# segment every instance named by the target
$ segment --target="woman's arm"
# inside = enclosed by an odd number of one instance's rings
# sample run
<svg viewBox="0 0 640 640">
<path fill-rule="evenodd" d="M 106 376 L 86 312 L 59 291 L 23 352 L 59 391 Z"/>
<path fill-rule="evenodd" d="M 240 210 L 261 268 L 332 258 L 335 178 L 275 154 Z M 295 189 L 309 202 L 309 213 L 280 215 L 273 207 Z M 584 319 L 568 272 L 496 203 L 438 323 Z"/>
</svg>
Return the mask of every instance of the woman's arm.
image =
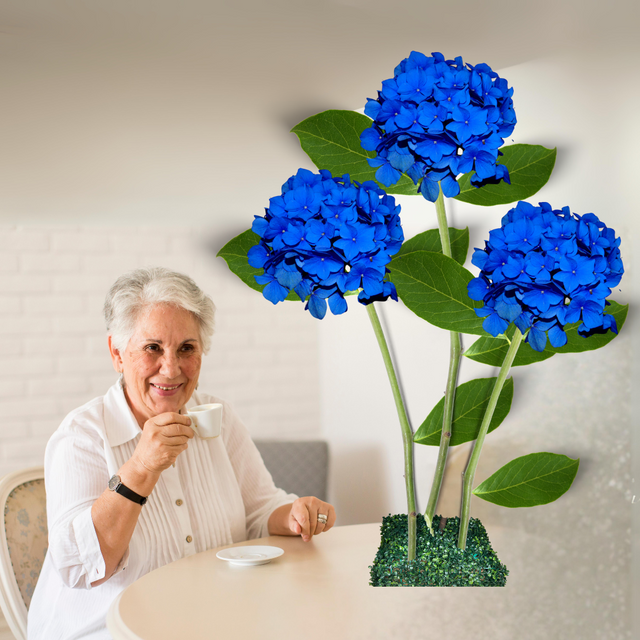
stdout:
<svg viewBox="0 0 640 640">
<path fill-rule="evenodd" d="M 92 588 L 107 581 L 114 574 L 128 547 L 140 514 L 144 507 L 109 489 L 106 489 L 94 503 L 91 510 L 91 516 L 105 564 L 105 574 L 103 578 L 91 583 Z M 145 497 L 151 494 L 161 473 L 141 472 L 133 457 L 123 465 L 118 472 L 122 482 L 128 488 Z"/>
<path fill-rule="evenodd" d="M 189 439 L 195 435 L 190 426 L 190 418 L 176 413 L 164 413 L 152 418 L 145 423 L 140 440 L 131 458 L 120 469 L 118 473 L 124 486 L 145 497 L 151 494 L 163 470 L 174 464 L 178 455 L 187 448 Z M 102 584 L 112 576 L 127 550 L 139 516 L 144 507 L 113 491 L 106 489 L 92 505 L 91 516 L 105 564 L 105 576 L 91 583 L 92 587 Z"/>
</svg>

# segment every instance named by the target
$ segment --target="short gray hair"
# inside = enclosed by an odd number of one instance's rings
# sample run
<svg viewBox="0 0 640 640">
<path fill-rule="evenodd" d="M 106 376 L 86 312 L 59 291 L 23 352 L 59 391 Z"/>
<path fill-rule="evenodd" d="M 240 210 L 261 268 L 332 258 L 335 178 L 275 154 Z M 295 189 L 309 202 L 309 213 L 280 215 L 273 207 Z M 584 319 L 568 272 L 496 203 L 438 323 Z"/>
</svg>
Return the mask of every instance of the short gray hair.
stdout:
<svg viewBox="0 0 640 640">
<path fill-rule="evenodd" d="M 215 307 L 210 297 L 203 293 L 191 278 L 183 274 L 161 267 L 152 267 L 133 270 L 119 277 L 109 290 L 104 303 L 104 315 L 108 333 L 112 338 L 113 346 L 121 352 L 125 351 L 130 339 L 134 334 L 137 320 L 142 312 L 157 304 L 169 304 L 190 312 L 194 315 L 198 323 L 201 343 L 204 353 L 208 353 L 214 328 L 214 319 Z"/>
</svg>

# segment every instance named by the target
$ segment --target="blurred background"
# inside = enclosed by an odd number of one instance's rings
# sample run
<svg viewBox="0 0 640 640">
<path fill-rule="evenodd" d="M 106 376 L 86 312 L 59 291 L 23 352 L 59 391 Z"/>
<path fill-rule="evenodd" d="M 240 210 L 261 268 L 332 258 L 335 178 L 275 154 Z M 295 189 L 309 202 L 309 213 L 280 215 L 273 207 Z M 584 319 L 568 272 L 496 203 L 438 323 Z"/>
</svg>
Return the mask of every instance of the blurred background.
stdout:
<svg viewBox="0 0 640 640">
<path fill-rule="evenodd" d="M 635 252 L 640 228 L 636 211 L 639 82 L 638 14 L 633 2 L 545 0 L 536 3 L 406 1 L 396 6 L 379 0 L 157 1 L 0 0 L 0 82 L 3 89 L 0 141 L 0 474 L 41 463 L 48 438 L 68 412 L 106 390 L 114 380 L 100 309 L 107 289 L 120 274 L 137 266 L 162 265 L 190 274 L 218 306 L 216 335 L 203 367 L 201 387 L 233 403 L 255 438 L 327 439 L 330 449 L 330 495 L 341 524 L 376 522 L 386 515 L 405 511 L 401 434 L 383 364 L 363 307 L 353 301 L 347 314 L 316 321 L 296 302 L 273 306 L 234 277 L 215 253 L 230 239 L 246 229 L 298 167 L 314 168 L 289 130 L 302 119 L 326 109 L 360 109 L 412 49 L 488 64 L 512 85 L 518 122 L 511 141 L 559 148 L 552 180 L 533 199 L 582 214 L 592 210 L 621 237 L 626 274 L 612 299 L 633 305 L 621 336 L 602 351 L 561 356 L 514 371 L 515 397 L 510 417 L 486 441 L 477 476 L 478 483 L 517 455 L 546 450 L 582 459 L 573 489 L 555 503 L 532 509 L 507 510 L 475 499 L 471 513 L 515 542 L 498 553 L 512 571 L 506 588 L 479 595 L 477 610 L 456 610 L 456 589 L 441 622 L 479 638 L 618 639 L 640 637 L 639 591 L 640 455 L 637 347 L 639 298 Z M 414 430 L 444 393 L 449 337 L 416 317 L 399 302 L 381 305 Z M 508 207 L 480 208 L 449 201 L 450 225 L 470 229 L 472 247 L 481 246 Z M 434 208 L 421 197 L 399 197 L 406 238 L 436 225 Z M 451 452 L 448 478 L 438 512 L 457 516 L 460 473 L 469 451 L 463 447 Z M 418 506 L 424 511 L 435 463 L 436 449 L 416 446 Z M 464 360 L 459 382 L 496 374 L 491 368 Z"/>
</svg>

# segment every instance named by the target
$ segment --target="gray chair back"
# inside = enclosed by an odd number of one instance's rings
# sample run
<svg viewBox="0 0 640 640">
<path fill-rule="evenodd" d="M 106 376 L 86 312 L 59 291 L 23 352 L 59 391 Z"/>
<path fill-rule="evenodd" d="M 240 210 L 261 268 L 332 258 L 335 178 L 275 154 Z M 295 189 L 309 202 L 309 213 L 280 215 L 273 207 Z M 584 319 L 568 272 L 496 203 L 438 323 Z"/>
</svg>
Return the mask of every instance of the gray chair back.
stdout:
<svg viewBox="0 0 640 640">
<path fill-rule="evenodd" d="M 324 441 L 295 441 L 273 440 L 256 440 L 255 443 L 267 468 L 271 474 L 276 485 L 289 493 L 294 493 L 300 496 L 314 496 L 324 501 L 327 499 L 328 453 L 328 444 Z"/>
</svg>

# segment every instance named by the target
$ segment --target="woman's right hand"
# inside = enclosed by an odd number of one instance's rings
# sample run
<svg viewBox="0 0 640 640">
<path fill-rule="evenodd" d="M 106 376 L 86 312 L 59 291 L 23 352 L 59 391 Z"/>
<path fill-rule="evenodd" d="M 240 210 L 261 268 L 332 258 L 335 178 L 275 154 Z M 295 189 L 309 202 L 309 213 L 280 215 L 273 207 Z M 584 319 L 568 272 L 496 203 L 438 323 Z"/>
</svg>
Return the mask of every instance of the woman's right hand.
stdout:
<svg viewBox="0 0 640 640">
<path fill-rule="evenodd" d="M 194 431 L 190 426 L 191 420 L 188 416 L 173 412 L 166 412 L 153 417 L 146 421 L 142 430 L 142 434 L 131 460 L 142 467 L 141 472 L 146 471 L 158 476 L 164 470 L 173 464 L 180 453 L 188 448 L 188 440 L 194 437 Z"/>
</svg>

